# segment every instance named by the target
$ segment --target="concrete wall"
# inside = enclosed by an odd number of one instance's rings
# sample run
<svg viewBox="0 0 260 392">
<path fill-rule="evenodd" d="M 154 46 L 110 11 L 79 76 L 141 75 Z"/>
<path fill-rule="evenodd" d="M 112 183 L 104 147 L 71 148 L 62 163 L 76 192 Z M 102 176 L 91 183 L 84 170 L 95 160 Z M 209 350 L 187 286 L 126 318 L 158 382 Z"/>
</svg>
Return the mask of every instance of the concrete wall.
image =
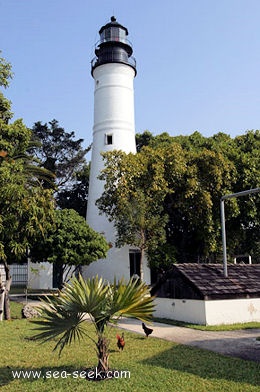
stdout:
<svg viewBox="0 0 260 392">
<path fill-rule="evenodd" d="M 174 320 L 189 322 L 199 324 L 205 324 L 206 322 L 205 308 L 204 301 L 194 300 L 180 299 L 158 298 L 158 296 L 155 300 L 156 305 L 156 309 L 154 315 L 156 317 L 164 318 L 168 318 Z"/>
<path fill-rule="evenodd" d="M 181 299 L 157 298 L 155 299 L 156 309 L 154 313 L 154 317 L 166 318 L 181 321 L 205 325 L 211 325 L 240 323 L 255 321 L 260 322 L 260 298 L 221 300 L 209 300 L 209 301 Z"/>
<path fill-rule="evenodd" d="M 52 288 L 53 280 L 53 264 L 47 262 L 39 263 L 33 263 L 29 261 L 28 266 L 28 288 L 35 289 L 50 289 Z"/>
<path fill-rule="evenodd" d="M 253 298 L 249 299 L 239 299 L 223 300 L 209 301 L 205 301 L 206 316 L 206 320 L 208 325 L 215 325 L 225 323 L 223 324 L 242 323 L 247 322 L 256 321 L 260 322 L 260 298 Z"/>
</svg>

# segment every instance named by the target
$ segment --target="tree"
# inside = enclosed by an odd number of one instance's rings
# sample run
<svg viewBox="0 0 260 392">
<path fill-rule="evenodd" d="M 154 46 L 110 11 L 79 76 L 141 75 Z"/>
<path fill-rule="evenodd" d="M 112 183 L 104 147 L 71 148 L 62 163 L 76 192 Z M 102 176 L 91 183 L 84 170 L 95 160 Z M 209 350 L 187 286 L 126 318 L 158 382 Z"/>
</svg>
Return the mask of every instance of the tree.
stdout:
<svg viewBox="0 0 260 392">
<path fill-rule="evenodd" d="M 208 259 L 213 255 L 217 253 L 221 245 L 219 202 L 222 192 L 228 192 L 232 188 L 232 184 L 235 172 L 232 163 L 220 154 L 206 149 L 196 151 L 183 151 L 186 163 L 186 169 L 184 174 L 176 183 L 176 180 L 170 183 L 170 187 L 176 191 L 168 195 L 166 209 L 169 215 L 168 236 L 168 241 L 176 246 L 177 252 L 176 257 L 179 262 L 194 262 Z"/>
<path fill-rule="evenodd" d="M 254 262 L 260 262 L 260 254 L 259 250 L 260 238 L 260 193 L 237 199 L 238 214 L 227 222 L 227 228 L 228 238 L 232 232 L 232 237 L 228 241 L 229 250 L 235 255 L 244 254 L 250 254 L 253 258 Z M 236 183 L 234 184 L 233 193 L 239 192 L 242 190 L 252 189 L 260 186 L 260 130 L 255 131 L 249 131 L 244 134 L 245 135 L 237 136 L 234 140 L 236 147 L 236 153 L 234 160 L 238 174 Z M 229 246 L 231 241 L 232 248 Z"/>
<path fill-rule="evenodd" d="M 42 240 L 37 242 L 31 250 L 31 256 L 34 261 L 47 260 L 56 266 L 60 267 L 59 286 L 61 288 L 63 284 L 63 277 L 66 270 L 67 272 L 67 276 L 78 268 L 84 265 L 87 265 L 94 261 L 105 257 L 109 247 L 104 237 L 89 227 L 85 219 L 78 214 L 75 210 L 71 209 L 55 210 L 55 219 L 54 224 L 50 226 L 45 236 Z"/>
<path fill-rule="evenodd" d="M 0 57 L 0 86 L 6 89 L 9 85 L 9 81 L 12 77 L 12 75 L 11 64 L 6 61 L 3 57 Z M 7 124 L 12 117 L 11 106 L 11 102 L 7 99 L 5 98 L 3 93 L 1 91 L 0 93 L 0 120 Z M 0 53 L 1 55 L 1 50 Z"/>
<path fill-rule="evenodd" d="M 199 132 L 195 132 L 189 136 L 170 136 L 166 133 L 154 137 L 147 131 L 137 137 L 141 150 L 146 146 L 155 149 L 170 148 L 176 143 L 182 150 L 182 155 L 186 168 L 180 177 L 175 179 L 169 178 L 168 185 L 172 192 L 166 197 L 164 212 L 170 217 L 166 228 L 167 238 L 170 253 L 161 257 L 164 264 L 163 257 L 167 259 L 171 253 L 175 254 L 175 260 L 189 262 L 210 260 L 216 261 L 221 248 L 220 210 L 219 203 L 220 197 L 225 194 L 258 187 L 260 182 L 260 131 L 249 131 L 244 135 L 238 136 L 234 139 L 224 133 L 219 133 L 208 138 L 202 136 Z M 228 234 L 228 249 L 230 254 L 243 254 L 247 252 L 254 256 L 255 261 L 259 258 L 258 245 L 260 241 L 259 236 L 260 219 L 259 214 L 259 195 L 252 195 L 246 199 L 244 198 L 228 200 L 226 204 L 226 226 Z M 159 258 L 162 252 L 157 252 Z M 170 169 L 169 174 L 175 171 Z"/>
<path fill-rule="evenodd" d="M 132 279 L 127 283 L 122 279 L 118 282 L 111 284 L 98 277 L 87 279 L 85 282 L 80 275 L 79 280 L 75 279 L 65 286 L 59 297 L 52 297 L 45 301 L 44 319 L 34 321 L 39 331 L 33 338 L 45 342 L 55 338 L 56 342 L 54 350 L 59 349 L 60 354 L 64 347 L 74 341 L 83 339 L 87 337 L 91 339 L 95 345 L 98 359 L 97 372 L 105 376 L 109 368 L 109 352 L 108 327 L 109 323 L 116 324 L 119 317 L 123 316 L 134 317 L 146 322 L 151 318 L 153 310 L 153 297 L 150 296 L 149 288 L 142 282 Z M 90 319 L 94 326 L 97 337 L 97 342 L 88 336 L 85 327 L 86 323 L 84 320 L 87 313 L 90 317 Z"/>
<path fill-rule="evenodd" d="M 11 284 L 11 278 L 9 265 L 12 261 L 16 261 L 25 255 L 28 248 L 36 237 L 43 236 L 46 228 L 52 222 L 54 207 L 53 199 L 51 191 L 42 187 L 42 179 L 46 180 L 50 178 L 46 171 L 37 167 L 34 157 L 27 153 L 30 146 L 31 134 L 30 130 L 23 124 L 22 120 L 17 120 L 10 124 L 8 123 L 12 116 L 9 110 L 10 104 L 6 105 L 7 100 L 3 99 L 3 95 L 0 95 L 0 191 L 0 261 L 4 264 L 6 279 L 6 283 L 0 282 L 0 289 L 1 293 L 0 302 L 0 319 L 2 319 L 4 313 L 7 320 L 11 318 L 8 294 Z M 1 86 L 7 87 L 11 66 L 0 58 L 0 78 Z"/>
<path fill-rule="evenodd" d="M 111 222 L 113 222 L 116 229 L 116 246 L 131 245 L 135 246 L 140 249 L 141 254 L 140 269 L 140 278 L 143 279 L 143 270 L 144 254 L 166 240 L 165 229 L 167 217 L 163 212 L 163 202 L 169 189 L 164 176 L 164 160 L 162 156 L 162 152 L 148 148 L 144 148 L 139 154 L 126 154 L 121 151 L 113 151 L 104 154 L 105 164 L 105 168 L 100 175 L 100 179 L 105 181 L 104 192 L 97 202 L 97 204 L 101 212 L 106 214 Z"/>
<path fill-rule="evenodd" d="M 32 129 L 34 141 L 39 144 L 33 151 L 39 159 L 41 166 L 49 170 L 54 173 L 56 177 L 53 186 L 56 190 L 56 199 L 59 207 L 64 208 L 73 208 L 86 217 L 86 211 L 82 212 L 82 198 L 84 198 L 83 203 L 86 209 L 87 197 L 87 188 L 83 182 L 84 180 L 88 185 L 88 166 L 84 158 L 90 147 L 84 150 L 82 146 L 83 139 L 75 140 L 75 132 L 66 132 L 59 124 L 57 120 L 52 120 L 51 122 L 43 124 L 40 122 L 36 122 Z"/>
<path fill-rule="evenodd" d="M 75 172 L 75 178 L 69 189 L 60 190 L 56 198 L 58 206 L 62 209 L 68 208 L 73 209 L 78 212 L 81 216 L 85 218 L 87 209 L 88 194 L 89 180 L 90 168 L 90 164 L 83 164 L 83 168 L 79 171 Z"/>
<path fill-rule="evenodd" d="M 136 138 L 135 136 L 136 142 L 136 146 L 137 152 L 140 152 L 142 148 L 142 147 L 150 145 L 151 142 L 154 138 L 151 132 L 150 132 L 146 130 L 141 134 L 136 134 Z"/>
</svg>

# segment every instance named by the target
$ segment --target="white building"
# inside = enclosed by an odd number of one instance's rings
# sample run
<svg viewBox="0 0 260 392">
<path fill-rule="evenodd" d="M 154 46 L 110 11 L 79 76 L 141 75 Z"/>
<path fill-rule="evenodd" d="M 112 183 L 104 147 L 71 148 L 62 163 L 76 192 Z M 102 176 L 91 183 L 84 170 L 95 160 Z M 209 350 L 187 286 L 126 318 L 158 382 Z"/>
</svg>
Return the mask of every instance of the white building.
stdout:
<svg viewBox="0 0 260 392">
<path fill-rule="evenodd" d="M 132 55 L 133 50 L 127 38 L 128 34 L 127 29 L 116 21 L 115 17 L 111 17 L 111 21 L 102 27 L 99 32 L 100 39 L 96 46 L 95 52 L 96 56 L 92 61 L 91 73 L 94 79 L 95 86 L 94 97 L 94 115 L 93 138 L 87 216 L 87 223 L 96 231 L 102 233 L 112 246 L 108 253 L 107 258 L 103 260 L 99 260 L 84 268 L 83 274 L 86 278 L 97 274 L 110 281 L 123 277 L 127 279 L 134 274 L 140 275 L 140 251 L 130 246 L 115 248 L 116 233 L 112 223 L 108 221 L 105 215 L 100 215 L 95 202 L 103 194 L 104 183 L 96 178 L 104 167 L 101 153 L 113 150 L 121 150 L 127 153 L 136 153 L 134 107 L 134 91 L 133 82 L 136 75 L 136 63 Z M 144 279 L 149 285 L 150 281 L 150 271 L 145 262 L 144 269 Z"/>
<path fill-rule="evenodd" d="M 228 277 L 224 276 L 222 264 L 175 264 L 170 271 L 163 276 L 161 280 L 154 289 L 154 292 L 157 296 L 155 300 L 157 306 L 154 315 L 155 317 L 172 319 L 192 323 L 206 325 L 212 325 L 242 323 L 260 321 L 260 264 L 228 264 Z"/>
</svg>

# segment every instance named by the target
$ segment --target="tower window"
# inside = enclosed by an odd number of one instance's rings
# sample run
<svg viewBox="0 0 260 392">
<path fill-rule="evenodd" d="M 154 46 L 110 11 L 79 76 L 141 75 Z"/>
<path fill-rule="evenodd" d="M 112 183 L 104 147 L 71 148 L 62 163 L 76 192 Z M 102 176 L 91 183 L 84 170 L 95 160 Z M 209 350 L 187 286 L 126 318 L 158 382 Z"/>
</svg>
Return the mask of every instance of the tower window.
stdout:
<svg viewBox="0 0 260 392">
<path fill-rule="evenodd" d="M 110 145 L 114 144 L 113 143 L 113 135 L 111 134 L 106 134 L 105 137 L 105 144 Z"/>
</svg>

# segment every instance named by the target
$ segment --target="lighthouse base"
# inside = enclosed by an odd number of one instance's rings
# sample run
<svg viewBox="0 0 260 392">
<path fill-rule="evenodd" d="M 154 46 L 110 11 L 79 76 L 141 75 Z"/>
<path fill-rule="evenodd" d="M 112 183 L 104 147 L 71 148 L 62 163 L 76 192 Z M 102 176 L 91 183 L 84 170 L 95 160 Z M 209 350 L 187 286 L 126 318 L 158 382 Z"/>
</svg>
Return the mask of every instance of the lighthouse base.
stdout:
<svg viewBox="0 0 260 392">
<path fill-rule="evenodd" d="M 125 246 L 121 248 L 116 248 L 114 247 L 109 250 L 106 259 L 101 259 L 97 261 L 93 262 L 89 265 L 82 268 L 82 273 L 84 278 L 91 278 L 97 275 L 113 284 L 115 277 L 117 281 L 123 277 L 127 281 L 133 276 L 139 275 L 140 267 L 140 255 L 139 251 L 135 248 L 129 246 Z M 143 263 L 143 268 L 144 280 L 148 286 L 151 282 L 150 273 L 150 269 L 147 265 L 146 257 Z"/>
</svg>

